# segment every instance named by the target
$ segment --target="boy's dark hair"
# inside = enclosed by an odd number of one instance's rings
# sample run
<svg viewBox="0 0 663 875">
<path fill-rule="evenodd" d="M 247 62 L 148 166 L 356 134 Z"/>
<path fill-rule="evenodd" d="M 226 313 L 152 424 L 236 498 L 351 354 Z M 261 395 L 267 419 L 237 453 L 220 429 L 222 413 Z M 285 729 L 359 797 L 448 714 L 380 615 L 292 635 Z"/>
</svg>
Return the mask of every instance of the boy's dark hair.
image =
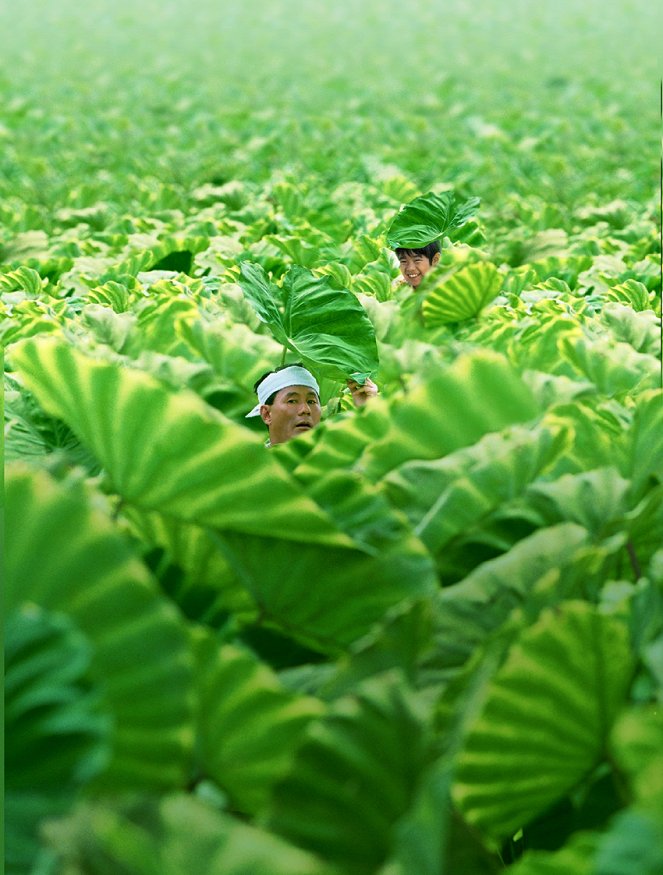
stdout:
<svg viewBox="0 0 663 875">
<path fill-rule="evenodd" d="M 430 262 L 432 262 L 434 255 L 441 252 L 441 245 L 439 240 L 436 240 L 423 247 L 417 248 L 413 248 L 399 247 L 394 250 L 396 255 L 399 257 L 404 254 L 412 256 L 417 254 L 426 256 Z"/>
<path fill-rule="evenodd" d="M 293 366 L 306 367 L 300 360 L 299 362 L 292 362 L 281 365 L 274 369 L 264 373 L 254 384 L 253 390 L 256 394 L 260 384 L 270 375 L 286 368 Z M 274 403 L 275 398 L 278 393 L 274 392 L 265 402 L 265 404 L 270 405 Z"/>
</svg>

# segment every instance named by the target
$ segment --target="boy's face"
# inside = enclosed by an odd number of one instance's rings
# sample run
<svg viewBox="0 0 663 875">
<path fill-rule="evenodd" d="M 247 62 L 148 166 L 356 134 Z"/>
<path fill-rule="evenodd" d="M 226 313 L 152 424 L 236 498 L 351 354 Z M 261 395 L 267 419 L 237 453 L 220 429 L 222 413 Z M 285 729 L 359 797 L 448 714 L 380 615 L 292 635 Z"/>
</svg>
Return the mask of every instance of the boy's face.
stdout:
<svg viewBox="0 0 663 875">
<path fill-rule="evenodd" d="M 431 262 L 425 255 L 418 253 L 402 253 L 399 257 L 399 265 L 400 271 L 406 283 L 415 288 L 419 285 L 423 277 L 439 260 L 439 253 L 435 253 Z"/>
</svg>

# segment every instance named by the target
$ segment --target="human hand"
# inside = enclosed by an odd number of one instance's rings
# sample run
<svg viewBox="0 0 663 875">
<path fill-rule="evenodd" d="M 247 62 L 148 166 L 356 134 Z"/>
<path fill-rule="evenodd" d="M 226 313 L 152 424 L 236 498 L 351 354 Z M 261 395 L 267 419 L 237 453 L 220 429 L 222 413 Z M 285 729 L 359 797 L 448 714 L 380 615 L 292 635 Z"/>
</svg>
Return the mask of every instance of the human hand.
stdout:
<svg viewBox="0 0 663 875">
<path fill-rule="evenodd" d="M 364 406 L 369 398 L 376 396 L 378 393 L 378 386 L 368 377 L 362 385 L 353 380 L 347 380 L 347 385 L 352 395 L 354 403 L 358 407 Z"/>
</svg>

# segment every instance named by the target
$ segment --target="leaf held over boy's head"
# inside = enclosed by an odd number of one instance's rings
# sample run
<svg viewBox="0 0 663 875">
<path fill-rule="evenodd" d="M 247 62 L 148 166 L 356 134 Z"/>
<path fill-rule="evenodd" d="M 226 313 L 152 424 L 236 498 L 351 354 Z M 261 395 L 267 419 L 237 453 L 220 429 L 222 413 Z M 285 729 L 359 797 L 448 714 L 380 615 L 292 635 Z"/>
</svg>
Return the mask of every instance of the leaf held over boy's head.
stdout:
<svg viewBox="0 0 663 875">
<path fill-rule="evenodd" d="M 445 235 L 452 237 L 454 230 L 458 229 L 473 216 L 480 203 L 480 199 L 476 197 L 470 198 L 461 203 L 456 203 L 456 196 L 452 190 L 438 194 L 431 192 L 420 196 L 404 206 L 396 215 L 392 221 L 387 232 L 387 245 L 391 248 L 416 248 L 424 246 Z"/>
</svg>

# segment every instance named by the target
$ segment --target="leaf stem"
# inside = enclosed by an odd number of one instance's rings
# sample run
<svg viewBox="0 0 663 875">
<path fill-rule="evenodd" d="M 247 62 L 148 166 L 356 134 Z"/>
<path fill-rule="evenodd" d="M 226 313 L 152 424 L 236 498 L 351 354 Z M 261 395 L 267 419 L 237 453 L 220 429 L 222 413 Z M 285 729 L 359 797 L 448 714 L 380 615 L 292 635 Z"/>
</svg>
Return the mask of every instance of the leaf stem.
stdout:
<svg viewBox="0 0 663 875">
<path fill-rule="evenodd" d="M 280 364 L 284 366 L 285 362 L 287 351 L 287 347 L 288 346 L 284 345 L 282 355 L 281 362 Z"/>
</svg>

